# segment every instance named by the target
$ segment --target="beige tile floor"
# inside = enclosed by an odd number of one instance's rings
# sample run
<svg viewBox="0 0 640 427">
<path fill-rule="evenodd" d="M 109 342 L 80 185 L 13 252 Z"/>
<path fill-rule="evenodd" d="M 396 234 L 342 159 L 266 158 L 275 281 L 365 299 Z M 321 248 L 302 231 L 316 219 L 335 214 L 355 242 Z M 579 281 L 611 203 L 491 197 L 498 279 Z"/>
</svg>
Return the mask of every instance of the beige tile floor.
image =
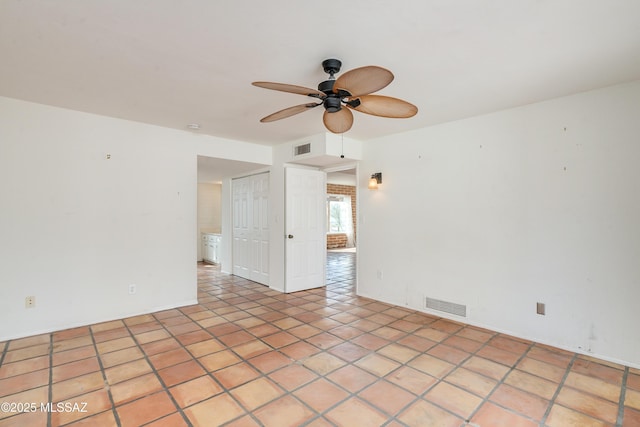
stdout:
<svg viewBox="0 0 640 427">
<path fill-rule="evenodd" d="M 353 253 L 329 253 L 327 288 L 283 295 L 246 280 L 220 273 L 215 266 L 199 265 L 199 304 L 197 305 L 0 343 L 0 426 L 218 426 L 437 426 L 441 427 L 538 426 L 640 426 L 640 371 L 356 296 L 353 287 Z M 40 406 L 53 401 L 53 411 Z"/>
</svg>

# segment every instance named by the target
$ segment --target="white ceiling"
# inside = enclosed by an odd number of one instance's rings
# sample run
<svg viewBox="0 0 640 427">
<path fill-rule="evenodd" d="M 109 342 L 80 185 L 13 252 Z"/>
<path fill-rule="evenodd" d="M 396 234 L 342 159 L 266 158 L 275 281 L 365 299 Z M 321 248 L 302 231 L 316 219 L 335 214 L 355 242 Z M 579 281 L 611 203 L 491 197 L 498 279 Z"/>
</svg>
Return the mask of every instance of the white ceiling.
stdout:
<svg viewBox="0 0 640 427">
<path fill-rule="evenodd" d="M 343 60 L 343 71 L 366 65 L 378 65 L 392 70 L 397 78 L 379 93 L 401 98 L 418 105 L 419 115 L 409 119 L 386 119 L 355 113 L 355 123 L 348 136 L 362 140 L 480 114 L 640 78 L 640 1 L 634 0 L 359 0 L 324 2 L 293 0 L 217 0 L 1 0 L 0 5 L 0 95 L 184 130 L 189 123 L 200 123 L 201 133 L 271 145 L 323 132 L 321 107 L 277 122 L 261 124 L 259 118 L 286 107 L 308 102 L 308 97 L 256 88 L 249 83 L 262 80 L 314 87 L 327 76 L 321 68 L 322 60 L 332 57 Z"/>
</svg>

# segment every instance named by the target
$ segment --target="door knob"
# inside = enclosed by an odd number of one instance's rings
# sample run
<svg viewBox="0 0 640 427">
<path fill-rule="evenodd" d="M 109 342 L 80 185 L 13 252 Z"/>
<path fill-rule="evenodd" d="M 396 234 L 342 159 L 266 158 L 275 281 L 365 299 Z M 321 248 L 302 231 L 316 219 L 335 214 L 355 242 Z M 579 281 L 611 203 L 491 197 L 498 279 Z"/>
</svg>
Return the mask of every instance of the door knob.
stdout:
<svg viewBox="0 0 640 427">
<path fill-rule="evenodd" d="M 290 233 L 287 237 L 290 239 L 292 239 L 294 236 L 291 234 Z"/>
</svg>

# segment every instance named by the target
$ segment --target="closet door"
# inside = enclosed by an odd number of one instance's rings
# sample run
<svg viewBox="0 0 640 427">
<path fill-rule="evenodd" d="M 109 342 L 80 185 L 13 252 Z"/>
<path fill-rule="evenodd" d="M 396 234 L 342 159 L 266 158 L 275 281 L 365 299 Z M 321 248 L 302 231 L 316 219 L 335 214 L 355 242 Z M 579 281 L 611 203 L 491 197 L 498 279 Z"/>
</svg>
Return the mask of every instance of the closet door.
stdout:
<svg viewBox="0 0 640 427">
<path fill-rule="evenodd" d="M 232 253 L 233 259 L 233 274 L 245 278 L 249 278 L 250 250 L 250 208 L 249 204 L 250 200 L 250 177 L 246 177 L 233 180 L 232 190 L 233 206 L 233 249 Z"/>
<path fill-rule="evenodd" d="M 267 285 L 269 284 L 269 223 L 268 219 L 269 205 L 269 173 L 259 174 L 232 180 L 233 216 L 233 274 Z"/>
<path fill-rule="evenodd" d="M 251 255 L 250 276 L 251 280 L 268 285 L 269 281 L 269 223 L 268 219 L 269 207 L 269 175 L 268 173 L 253 176 L 252 182 L 251 237 Z"/>
</svg>

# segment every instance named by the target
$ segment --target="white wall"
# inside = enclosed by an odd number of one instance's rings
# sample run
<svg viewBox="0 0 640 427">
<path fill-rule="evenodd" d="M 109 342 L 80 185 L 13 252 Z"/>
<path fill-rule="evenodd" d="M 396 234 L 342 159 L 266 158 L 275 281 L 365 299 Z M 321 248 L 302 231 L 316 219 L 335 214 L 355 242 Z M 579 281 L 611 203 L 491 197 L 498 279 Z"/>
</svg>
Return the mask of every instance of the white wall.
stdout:
<svg viewBox="0 0 640 427">
<path fill-rule="evenodd" d="M 351 173 L 331 172 L 327 174 L 327 184 L 345 185 L 352 186 L 356 186 L 357 182 L 356 175 Z"/>
<path fill-rule="evenodd" d="M 378 139 L 367 142 L 359 180 L 365 187 L 369 173 L 382 171 L 383 183 L 377 192 L 361 187 L 359 237 L 359 294 L 423 310 L 425 296 L 467 305 L 468 317 L 460 320 L 537 341 L 640 367 L 640 340 L 638 335 L 640 290 L 640 134 L 640 81 Z M 546 303 L 547 316 L 535 315 L 536 302 Z"/>
<path fill-rule="evenodd" d="M 30 335 L 194 303 L 197 295 L 196 256 L 197 154 L 271 164 L 271 148 L 19 101 L 0 97 L 0 340 Z M 36 308 L 24 308 L 25 296 L 36 296 Z M 137 294 L 128 295 L 128 284 L 137 284 Z"/>
</svg>

